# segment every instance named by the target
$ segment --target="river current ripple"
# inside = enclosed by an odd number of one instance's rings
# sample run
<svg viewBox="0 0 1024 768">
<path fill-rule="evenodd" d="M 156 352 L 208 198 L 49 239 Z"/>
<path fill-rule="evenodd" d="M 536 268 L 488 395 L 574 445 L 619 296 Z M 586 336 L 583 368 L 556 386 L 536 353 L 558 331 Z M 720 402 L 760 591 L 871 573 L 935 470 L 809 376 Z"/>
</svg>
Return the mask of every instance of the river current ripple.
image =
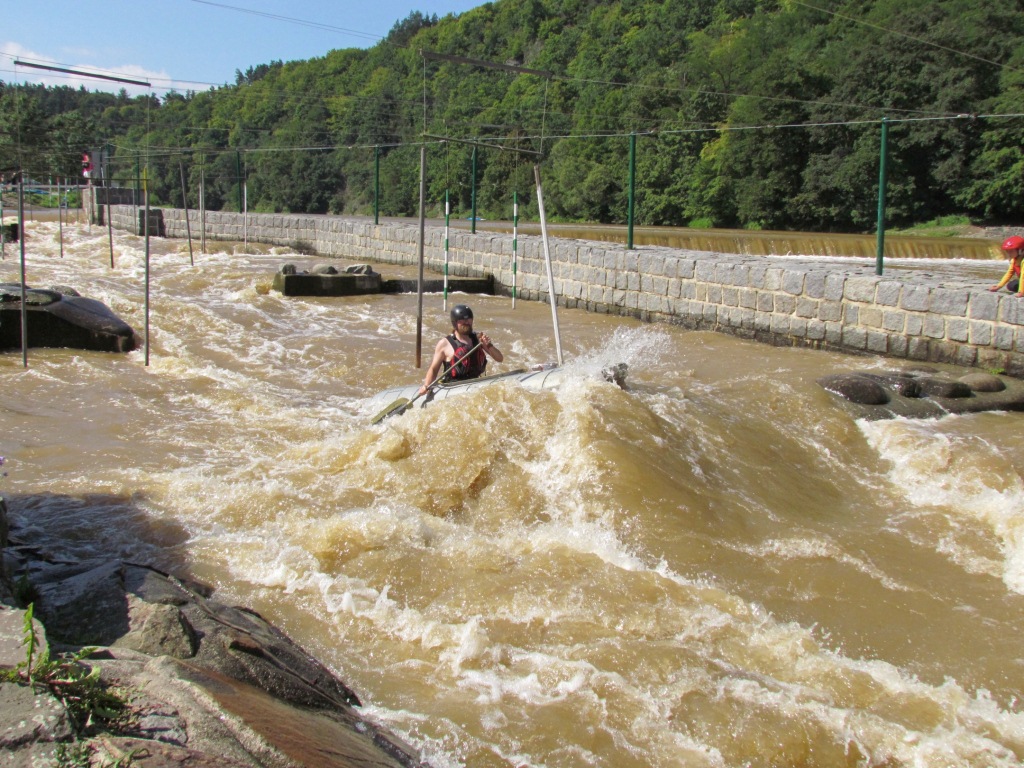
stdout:
<svg viewBox="0 0 1024 768">
<path fill-rule="evenodd" d="M 368 397 L 386 387 L 423 378 L 415 361 L 416 297 L 286 298 L 269 289 L 272 275 L 285 261 L 311 267 L 315 260 L 280 250 L 245 255 L 238 245 L 190 259 L 185 242 L 151 241 L 150 359 L 68 350 L 31 350 L 27 369 L 16 352 L 0 356 L 3 484 L 19 533 L 54 555 L 119 554 L 187 572 L 216 586 L 220 598 L 255 608 L 331 667 L 358 692 L 369 715 L 410 740 L 435 767 L 610 766 L 1016 766 L 1024 759 L 1024 653 L 1024 490 L 1017 457 L 1024 455 L 1024 414 L 989 413 L 921 421 L 858 422 L 814 379 L 853 367 L 888 370 L 898 362 L 766 346 L 722 336 L 564 310 L 559 315 L 570 376 L 558 391 L 529 392 L 500 385 L 372 426 Z M 33 223 L 26 234 L 28 282 L 36 287 L 63 283 L 102 301 L 142 332 L 146 257 L 143 239 L 116 232 L 112 269 L 105 228 L 65 227 L 62 258 L 57 223 Z M 500 371 L 553 358 L 548 306 L 493 297 L 461 297 L 506 355 Z M 447 328 L 442 296 L 425 297 L 425 349 Z M 627 391 L 601 381 L 596 372 L 619 361 L 631 366 Z M 18 280 L 18 264 L 9 245 L 0 280 Z"/>
</svg>

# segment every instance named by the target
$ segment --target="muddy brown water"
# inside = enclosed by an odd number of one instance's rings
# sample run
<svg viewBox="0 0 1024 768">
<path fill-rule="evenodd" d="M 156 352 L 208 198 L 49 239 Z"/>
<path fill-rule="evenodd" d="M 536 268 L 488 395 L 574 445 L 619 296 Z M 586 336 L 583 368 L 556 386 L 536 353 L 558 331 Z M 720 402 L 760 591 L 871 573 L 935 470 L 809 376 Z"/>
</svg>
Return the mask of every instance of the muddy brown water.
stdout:
<svg viewBox="0 0 1024 768">
<path fill-rule="evenodd" d="M 257 609 L 335 670 L 363 698 L 368 715 L 406 737 L 436 766 L 1014 766 L 1024 760 L 1024 490 L 1017 457 L 1024 455 L 1024 414 L 991 413 L 927 420 L 858 421 L 814 381 L 822 374 L 857 368 L 890 369 L 894 361 L 767 346 L 723 336 L 562 309 L 560 320 L 570 375 L 559 391 L 529 392 L 499 385 L 372 427 L 367 398 L 382 388 L 423 378 L 414 367 L 416 296 L 289 299 L 269 289 L 280 263 L 312 261 L 280 249 L 248 255 L 229 244 L 190 263 L 185 242 L 152 240 L 151 359 L 67 350 L 31 350 L 27 370 L 17 352 L 0 356 L 3 490 L 22 533 L 53 554 L 117 553 L 189 571 L 217 587 L 220 598 Z M 105 228 L 67 227 L 61 259 L 56 222 L 29 224 L 28 283 L 72 285 L 143 329 L 144 240 L 115 232 L 115 267 L 110 269 Z M 489 331 L 507 359 L 497 370 L 553 359 L 549 309 L 545 304 L 472 296 L 478 329 Z M 447 329 L 440 295 L 425 298 L 427 345 Z M 602 365 L 629 363 L 630 389 L 622 391 L 596 376 Z M 16 280 L 17 263 L 7 254 L 0 280 Z"/>
</svg>

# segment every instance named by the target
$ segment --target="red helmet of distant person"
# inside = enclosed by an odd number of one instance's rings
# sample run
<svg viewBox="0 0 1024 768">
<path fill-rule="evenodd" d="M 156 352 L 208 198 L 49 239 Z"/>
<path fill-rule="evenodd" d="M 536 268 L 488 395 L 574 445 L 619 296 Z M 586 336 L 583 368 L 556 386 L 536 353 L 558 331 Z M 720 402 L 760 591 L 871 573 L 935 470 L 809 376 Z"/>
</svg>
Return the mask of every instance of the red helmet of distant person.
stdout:
<svg viewBox="0 0 1024 768">
<path fill-rule="evenodd" d="M 1024 237 L 1016 236 L 1011 236 L 1004 241 L 1001 246 L 1002 250 L 1009 251 L 1018 250 L 1024 248 Z"/>
</svg>

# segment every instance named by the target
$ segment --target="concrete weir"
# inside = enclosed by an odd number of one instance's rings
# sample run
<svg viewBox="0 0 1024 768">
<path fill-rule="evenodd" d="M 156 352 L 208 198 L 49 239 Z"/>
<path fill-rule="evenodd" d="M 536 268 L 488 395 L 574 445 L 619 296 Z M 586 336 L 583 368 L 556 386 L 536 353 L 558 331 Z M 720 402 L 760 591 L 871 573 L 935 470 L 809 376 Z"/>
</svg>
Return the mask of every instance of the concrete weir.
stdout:
<svg viewBox="0 0 1024 768">
<path fill-rule="evenodd" d="M 630 250 L 621 244 L 554 238 L 550 248 L 556 294 L 561 305 L 722 332 L 778 345 L 801 346 L 979 368 L 1024 378 L 1024 301 L 1009 294 L 988 292 L 992 276 L 973 276 L 966 270 L 940 270 L 929 264 L 875 274 L 875 265 L 858 259 L 745 256 L 647 246 Z M 294 248 L 323 257 L 406 265 L 418 264 L 418 226 L 414 221 L 374 224 L 368 219 L 312 215 L 206 213 L 206 238 L 239 242 L 244 239 Z M 456 276 L 493 278 L 494 293 L 509 295 L 515 274 L 518 297 L 527 300 L 547 300 L 547 286 L 541 237 L 520 235 L 515 252 L 511 234 L 455 232 L 449 236 L 449 273 Z M 426 268 L 440 272 L 444 262 L 444 230 L 435 226 L 427 229 L 425 246 Z M 187 236 L 183 209 L 161 209 L 163 230 L 169 238 Z M 112 225 L 139 233 L 139 221 L 132 206 L 113 206 Z M 199 232 L 199 214 L 189 211 L 192 236 Z"/>
</svg>

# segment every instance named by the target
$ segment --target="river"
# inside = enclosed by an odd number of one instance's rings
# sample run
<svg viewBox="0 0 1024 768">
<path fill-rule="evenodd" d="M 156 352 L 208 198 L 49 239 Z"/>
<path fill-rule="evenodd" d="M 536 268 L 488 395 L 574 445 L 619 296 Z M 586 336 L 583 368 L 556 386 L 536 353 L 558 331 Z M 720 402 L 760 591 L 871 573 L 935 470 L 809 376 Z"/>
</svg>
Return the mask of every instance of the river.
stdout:
<svg viewBox="0 0 1024 768">
<path fill-rule="evenodd" d="M 317 263 L 279 249 L 246 256 L 236 246 L 190 259 L 186 242 L 152 240 L 151 352 L 121 356 L 72 350 L 30 350 L 27 369 L 18 351 L 0 356 L 3 490 L 22 535 L 53 555 L 119 554 L 192 574 L 216 587 L 221 599 L 255 608 L 328 665 L 361 696 L 367 715 L 411 741 L 436 768 L 754 766 L 1016 766 L 1024 759 L 1024 489 L 1017 459 L 1024 454 L 1024 414 L 989 413 L 929 420 L 857 421 L 814 379 L 854 367 L 890 369 L 900 362 L 762 345 L 730 337 L 563 309 L 558 313 L 569 376 L 559 390 L 528 392 L 503 384 L 372 426 L 369 396 L 388 386 L 422 379 L 415 366 L 416 296 L 290 299 L 270 290 L 272 275 L 284 262 Z M 28 224 L 28 284 L 64 284 L 102 301 L 142 332 L 145 241 L 117 232 L 112 269 L 104 227 L 66 226 L 62 258 L 56 222 Z M 506 356 L 498 371 L 554 358 L 550 308 L 543 304 L 479 296 L 465 298 Z M 449 327 L 440 295 L 425 297 L 425 349 Z M 626 391 L 599 379 L 600 367 L 622 361 L 631 367 Z M 17 255 L 8 244 L 0 281 L 18 280 Z"/>
</svg>

